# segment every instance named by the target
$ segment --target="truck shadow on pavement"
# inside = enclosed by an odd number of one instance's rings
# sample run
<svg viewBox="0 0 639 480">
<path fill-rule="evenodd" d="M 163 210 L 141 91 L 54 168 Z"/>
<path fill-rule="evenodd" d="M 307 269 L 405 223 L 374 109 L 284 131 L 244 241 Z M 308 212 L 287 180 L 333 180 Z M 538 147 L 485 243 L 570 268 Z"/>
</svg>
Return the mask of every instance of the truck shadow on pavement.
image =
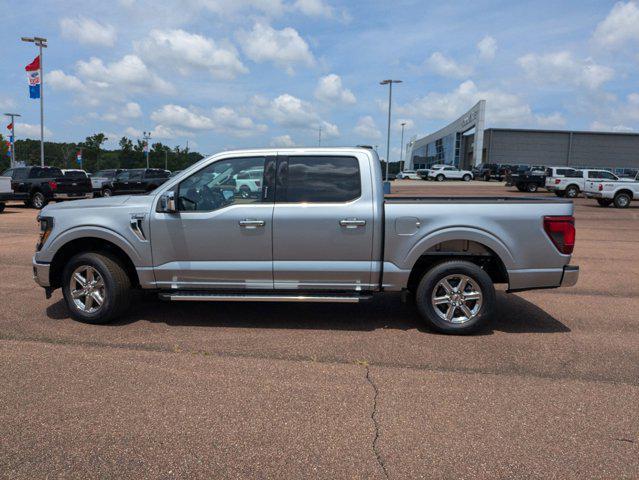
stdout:
<svg viewBox="0 0 639 480">
<path fill-rule="evenodd" d="M 122 326 L 142 320 L 174 326 L 282 329 L 297 329 L 370 331 L 381 329 L 418 330 L 424 332 L 432 332 L 425 324 L 413 305 L 401 303 L 399 294 L 393 295 L 377 296 L 371 301 L 356 305 L 338 304 L 243 303 L 231 302 L 173 303 L 161 301 L 152 295 L 142 295 L 134 301 L 130 313 L 115 322 L 102 328 Z M 489 335 L 496 331 L 511 333 L 555 333 L 570 332 L 569 328 L 539 307 L 516 295 L 497 292 L 497 307 L 492 319 L 477 335 Z M 61 300 L 47 307 L 47 316 L 52 319 L 69 319 L 65 302 Z"/>
</svg>

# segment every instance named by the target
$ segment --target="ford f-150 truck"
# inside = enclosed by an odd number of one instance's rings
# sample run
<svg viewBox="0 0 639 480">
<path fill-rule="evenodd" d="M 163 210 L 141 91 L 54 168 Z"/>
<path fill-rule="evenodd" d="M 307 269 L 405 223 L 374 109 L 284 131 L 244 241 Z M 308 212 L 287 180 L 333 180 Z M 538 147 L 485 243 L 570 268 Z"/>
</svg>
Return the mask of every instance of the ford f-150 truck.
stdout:
<svg viewBox="0 0 639 480">
<path fill-rule="evenodd" d="M 639 172 L 634 179 L 626 179 L 612 180 L 608 178 L 590 179 L 586 182 L 584 194 L 588 198 L 595 198 L 600 206 L 607 207 L 613 204 L 617 208 L 628 208 L 633 199 L 639 198 Z"/>
<path fill-rule="evenodd" d="M 572 201 L 563 199 L 407 197 L 384 198 L 381 165 L 374 150 L 363 148 L 290 148 L 223 152 L 198 162 L 146 195 L 109 197 L 47 206 L 39 215 L 41 234 L 33 261 L 34 280 L 49 294 L 60 287 L 73 319 L 103 324 L 126 312 L 134 288 L 156 291 L 162 299 L 171 301 L 360 302 L 379 292 L 405 292 L 414 299 L 421 316 L 436 330 L 448 333 L 469 333 L 489 318 L 496 302 L 494 284 L 506 284 L 509 292 L 575 285 L 579 267 L 569 265 L 575 239 Z M 234 178 L 242 172 L 262 170 L 260 195 L 245 197 L 237 190 Z"/>
<path fill-rule="evenodd" d="M 50 200 L 60 201 L 65 200 L 92 198 L 91 182 L 88 177 L 80 178 L 66 177 L 62 170 L 56 167 L 49 167 L 29 166 L 27 167 L 18 167 L 6 170 L 2 175 L 11 177 L 12 195 L 11 200 L 21 200 L 28 206 L 38 209 L 44 208 Z"/>
</svg>

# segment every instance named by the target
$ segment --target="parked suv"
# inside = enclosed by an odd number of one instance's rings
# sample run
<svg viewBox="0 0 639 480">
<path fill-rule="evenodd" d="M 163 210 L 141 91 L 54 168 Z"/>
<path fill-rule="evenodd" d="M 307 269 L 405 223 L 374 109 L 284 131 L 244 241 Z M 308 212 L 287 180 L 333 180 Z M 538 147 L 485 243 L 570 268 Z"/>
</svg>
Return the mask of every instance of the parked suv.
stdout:
<svg viewBox="0 0 639 480">
<path fill-rule="evenodd" d="M 126 170 L 117 175 L 111 183 L 102 188 L 102 195 L 106 197 L 121 194 L 137 194 L 150 192 L 166 181 L 170 176 L 170 172 L 162 169 L 153 169 L 134 169 Z"/>
<path fill-rule="evenodd" d="M 12 189 L 11 200 L 22 200 L 28 206 L 38 209 L 43 208 L 50 201 L 55 201 L 89 198 L 93 197 L 90 179 L 85 175 L 81 178 L 74 176 L 66 176 L 60 168 L 52 167 L 29 166 L 27 167 L 18 167 L 6 170 L 2 175 L 11 177 L 11 185 Z"/>
<path fill-rule="evenodd" d="M 396 175 L 396 179 L 408 179 L 417 180 L 421 179 L 421 178 L 418 173 L 414 170 L 403 170 L 405 171 L 401 171 Z"/>
<path fill-rule="evenodd" d="M 469 181 L 473 179 L 473 173 L 467 170 L 463 170 L 449 165 L 443 165 L 445 166 L 433 167 L 427 171 L 427 179 L 439 181 L 450 180 L 454 179 L 459 180 Z"/>
</svg>

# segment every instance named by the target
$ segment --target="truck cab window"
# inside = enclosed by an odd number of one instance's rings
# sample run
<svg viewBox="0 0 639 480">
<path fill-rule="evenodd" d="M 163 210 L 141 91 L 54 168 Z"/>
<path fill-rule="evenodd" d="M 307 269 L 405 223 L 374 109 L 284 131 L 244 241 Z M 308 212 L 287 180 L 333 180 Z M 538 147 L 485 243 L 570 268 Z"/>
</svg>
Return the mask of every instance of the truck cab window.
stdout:
<svg viewBox="0 0 639 480">
<path fill-rule="evenodd" d="M 262 181 L 266 158 L 262 157 L 247 157 L 243 158 L 227 159 L 213 163 L 193 174 L 180 183 L 178 189 L 178 210 L 183 211 L 211 211 L 235 204 L 257 203 L 262 201 Z"/>
<path fill-rule="evenodd" d="M 361 180 L 358 160 L 353 157 L 303 156 L 298 157 L 288 157 L 288 169 L 280 169 L 279 174 L 286 177 L 279 180 L 277 196 L 279 201 L 301 203 L 346 202 L 356 199 L 361 195 Z M 282 185 L 284 192 L 278 191 Z"/>
</svg>

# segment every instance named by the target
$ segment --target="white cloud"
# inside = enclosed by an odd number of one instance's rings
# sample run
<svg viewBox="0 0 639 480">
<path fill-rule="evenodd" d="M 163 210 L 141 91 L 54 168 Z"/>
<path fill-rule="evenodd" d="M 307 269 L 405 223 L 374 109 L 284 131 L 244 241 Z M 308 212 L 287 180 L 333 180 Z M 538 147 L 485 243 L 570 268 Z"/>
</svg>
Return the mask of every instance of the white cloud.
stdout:
<svg viewBox="0 0 639 480">
<path fill-rule="evenodd" d="M 120 107 L 111 107 L 109 111 L 98 118 L 111 122 L 125 122 L 142 116 L 142 112 L 141 108 L 139 104 L 135 102 L 128 102 Z"/>
<path fill-rule="evenodd" d="M 620 132 L 633 132 L 634 130 L 633 128 L 622 124 L 614 125 L 607 124 L 599 121 L 593 121 L 590 126 L 591 131 L 597 131 Z"/>
<path fill-rule="evenodd" d="M 414 128 L 415 125 L 413 120 L 411 119 L 401 118 L 394 121 L 393 126 L 394 130 L 401 131 L 401 124 L 405 122 L 404 128 L 405 132 Z"/>
<path fill-rule="evenodd" d="M 319 100 L 329 103 L 340 104 L 352 104 L 356 103 L 356 99 L 354 95 L 350 90 L 343 87 L 341 77 L 335 74 L 330 74 L 321 78 L 320 79 L 315 90 L 315 97 Z"/>
<path fill-rule="evenodd" d="M 542 55 L 530 53 L 519 58 L 517 62 L 529 79 L 541 84 L 569 84 L 594 89 L 611 80 L 615 76 L 612 68 L 594 63 L 591 59 L 581 60 L 574 59 L 571 53 L 566 50 Z"/>
<path fill-rule="evenodd" d="M 354 130 L 355 133 L 366 139 L 370 139 L 374 140 L 381 139 L 382 135 L 380 131 L 377 127 L 374 120 L 371 116 L 364 116 L 359 118 L 355 127 Z"/>
<path fill-rule="evenodd" d="M 460 64 L 440 52 L 434 52 L 426 62 L 426 65 L 433 71 L 438 74 L 446 77 L 459 78 L 466 77 L 472 73 L 472 67 Z"/>
<path fill-rule="evenodd" d="M 157 123 L 170 126 L 178 126 L 189 129 L 200 130 L 206 130 L 213 129 L 214 125 L 213 121 L 208 117 L 196 113 L 187 108 L 178 105 L 168 104 L 151 113 L 150 118 Z"/>
<path fill-rule="evenodd" d="M 330 139 L 339 137 L 340 133 L 337 125 L 330 123 L 326 121 L 321 121 L 322 133 L 322 139 Z"/>
<path fill-rule="evenodd" d="M 16 104 L 14 100 L 11 98 L 3 96 L 0 96 L 0 109 L 5 110 L 14 108 Z"/>
<path fill-rule="evenodd" d="M 157 30 L 151 30 L 147 39 L 135 43 L 136 49 L 142 57 L 150 62 L 170 68 L 175 68 L 181 75 L 187 75 L 193 72 L 199 72 L 204 69 L 210 71 L 214 77 L 224 79 L 232 79 L 240 74 L 247 73 L 248 70 L 239 59 L 238 53 L 234 46 L 229 43 L 219 44 L 212 39 L 197 34 L 193 34 L 180 29 L 172 30 Z"/>
<path fill-rule="evenodd" d="M 77 72 L 79 77 L 85 82 L 94 82 L 95 86 L 107 88 L 126 88 L 130 90 L 143 91 L 149 91 L 149 93 L 172 93 L 174 89 L 170 83 L 162 79 L 149 70 L 145 63 L 136 55 L 130 54 L 115 62 L 106 64 L 99 58 L 93 57 L 88 61 L 81 61 L 77 62 Z"/>
<path fill-rule="evenodd" d="M 225 17 L 234 16 L 246 11 L 251 11 L 270 16 L 278 16 L 285 12 L 285 6 L 282 0 L 185 0 L 186 4 L 196 9 L 203 9 Z"/>
<path fill-rule="evenodd" d="M 283 94 L 267 103 L 265 112 L 263 112 L 279 125 L 288 127 L 299 128 L 316 128 L 319 124 L 319 118 L 317 114 L 309 103 L 302 100 L 289 94 Z M 256 101 L 263 101 L 261 99 Z"/>
<path fill-rule="evenodd" d="M 561 113 L 555 112 L 547 115 L 539 114 L 535 116 L 537 123 L 540 127 L 547 128 L 556 128 L 565 127 L 566 123 L 566 120 Z"/>
<path fill-rule="evenodd" d="M 285 135 L 277 136 L 272 139 L 270 143 L 271 146 L 276 147 L 291 147 L 295 146 L 295 143 L 291 136 L 287 134 Z"/>
<path fill-rule="evenodd" d="M 16 122 L 15 129 L 16 135 L 18 139 L 21 138 L 40 139 L 40 124 L 36 125 L 32 124 Z M 45 139 L 53 137 L 52 131 L 45 125 L 44 129 L 44 133 Z"/>
<path fill-rule="evenodd" d="M 459 85 L 454 91 L 447 93 L 432 92 L 427 95 L 416 100 L 407 105 L 399 106 L 396 111 L 401 115 L 420 116 L 434 120 L 451 121 L 458 117 L 480 100 L 486 100 L 486 116 L 492 123 L 500 125 L 514 125 L 519 126 L 531 122 L 532 118 L 531 108 L 516 95 L 498 90 L 480 90 L 473 81 L 467 80 Z"/>
<path fill-rule="evenodd" d="M 480 40 L 477 45 L 478 50 L 480 59 L 485 60 L 490 60 L 494 59 L 496 53 L 497 47 L 497 43 L 495 39 L 491 36 L 487 35 Z"/>
<path fill-rule="evenodd" d="M 66 90 L 78 93 L 84 91 L 85 87 L 81 80 L 75 76 L 66 74 L 60 70 L 54 70 L 46 74 L 45 78 L 47 85 L 57 90 Z"/>
<path fill-rule="evenodd" d="M 62 36 L 66 38 L 78 41 L 82 43 L 105 46 L 114 46 L 116 39 L 116 30 L 112 25 L 100 23 L 92 19 L 83 16 L 79 16 L 74 18 L 65 17 L 60 20 L 60 25 Z"/>
<path fill-rule="evenodd" d="M 261 22 L 256 22 L 251 31 L 239 31 L 237 37 L 245 54 L 252 60 L 259 63 L 269 61 L 284 68 L 286 72 L 290 74 L 294 73 L 293 65 L 300 64 L 310 66 L 314 65 L 315 60 L 308 45 L 295 29 L 288 27 L 281 30 L 277 30 Z"/>
<path fill-rule="evenodd" d="M 617 2 L 613 7 L 606 18 L 598 24 L 593 35 L 593 40 L 596 45 L 607 48 L 621 47 L 628 42 L 639 42 L 639 6 L 633 0 L 628 2 Z"/>
<path fill-rule="evenodd" d="M 142 136 L 143 132 L 133 127 L 127 127 L 125 130 L 125 132 L 128 136 L 136 138 Z"/>
<path fill-rule="evenodd" d="M 210 115 L 206 114 L 196 113 L 191 109 L 177 105 L 168 104 L 153 112 L 150 117 L 152 120 L 165 127 L 179 127 L 183 129 L 196 130 L 213 130 L 239 137 L 249 136 L 258 132 L 262 132 L 267 130 L 266 126 L 262 124 L 257 124 L 250 118 L 239 114 L 230 107 L 221 107 L 213 109 Z"/>
<path fill-rule="evenodd" d="M 292 7 L 298 10 L 302 13 L 308 16 L 315 17 L 324 17 L 329 18 L 333 17 L 334 13 L 334 9 L 329 5 L 321 0 L 296 0 Z"/>
</svg>

